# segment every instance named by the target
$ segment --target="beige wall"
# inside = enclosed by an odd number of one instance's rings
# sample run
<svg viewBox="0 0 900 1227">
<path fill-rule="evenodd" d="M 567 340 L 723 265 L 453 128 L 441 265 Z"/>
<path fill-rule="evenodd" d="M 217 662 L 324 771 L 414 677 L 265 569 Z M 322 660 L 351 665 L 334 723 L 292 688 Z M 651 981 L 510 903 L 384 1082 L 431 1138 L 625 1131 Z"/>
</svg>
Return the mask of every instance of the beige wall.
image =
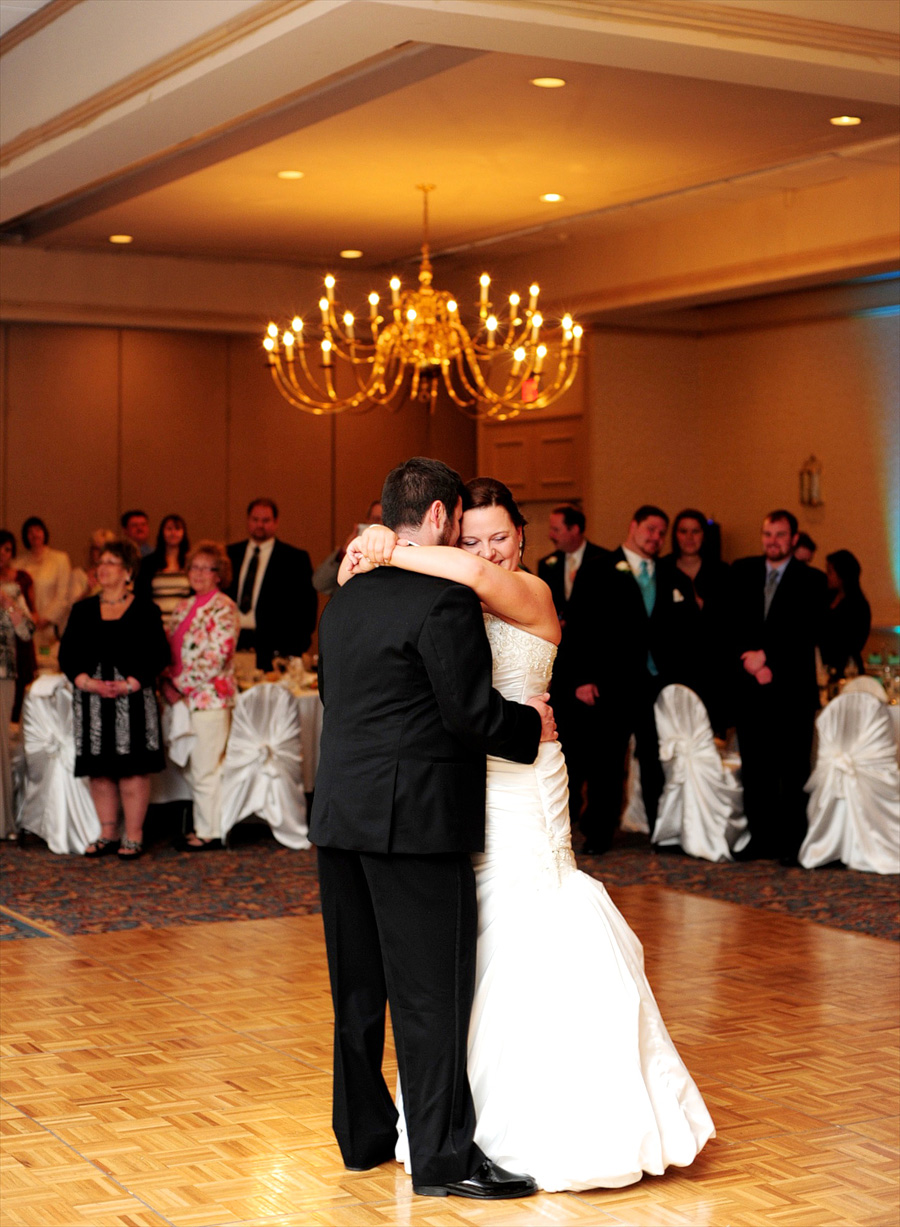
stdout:
<svg viewBox="0 0 900 1227">
<path fill-rule="evenodd" d="M 455 410 L 443 407 L 432 418 L 423 406 L 406 406 L 394 415 L 382 410 L 335 419 L 315 417 L 293 409 L 277 394 L 263 363 L 258 337 L 235 334 L 21 324 L 3 326 L 3 400 L 0 415 L 0 521 L 17 533 L 25 516 L 36 513 L 47 521 L 54 543 L 81 562 L 91 530 L 103 526 L 115 527 L 123 508 L 144 506 L 155 527 L 166 512 L 183 514 L 192 536 L 232 540 L 244 535 L 246 503 L 257 494 L 274 497 L 281 506 L 280 536 L 307 549 L 316 564 L 365 512 L 391 466 L 413 454 L 438 455 L 470 477 L 475 469 L 474 425 Z"/>
</svg>

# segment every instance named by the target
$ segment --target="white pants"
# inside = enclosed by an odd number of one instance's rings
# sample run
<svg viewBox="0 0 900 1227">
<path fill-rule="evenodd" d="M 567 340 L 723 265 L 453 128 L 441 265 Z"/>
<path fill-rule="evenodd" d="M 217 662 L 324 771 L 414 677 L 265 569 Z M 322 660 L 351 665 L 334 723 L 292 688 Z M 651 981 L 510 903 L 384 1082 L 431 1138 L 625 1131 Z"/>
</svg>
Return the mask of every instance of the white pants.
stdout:
<svg viewBox="0 0 900 1227">
<path fill-rule="evenodd" d="M 192 731 L 197 735 L 184 774 L 192 794 L 194 830 L 200 839 L 220 838 L 221 829 L 221 777 L 231 720 L 231 708 L 191 711 Z"/>
</svg>

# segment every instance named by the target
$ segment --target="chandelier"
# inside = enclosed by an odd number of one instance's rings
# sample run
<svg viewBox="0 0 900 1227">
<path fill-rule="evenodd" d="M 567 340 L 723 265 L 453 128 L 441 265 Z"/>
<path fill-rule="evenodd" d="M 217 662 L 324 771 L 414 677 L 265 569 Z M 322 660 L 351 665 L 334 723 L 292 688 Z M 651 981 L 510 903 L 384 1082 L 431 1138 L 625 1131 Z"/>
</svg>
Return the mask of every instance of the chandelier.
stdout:
<svg viewBox="0 0 900 1227">
<path fill-rule="evenodd" d="M 271 375 L 280 394 L 296 408 L 319 415 L 368 410 L 379 404 L 395 411 L 409 399 L 428 405 L 433 414 L 441 387 L 455 406 L 471 417 L 505 419 L 550 405 L 571 387 L 577 371 L 583 330 L 568 314 L 551 327 L 538 309 L 539 286 L 532 283 L 526 306 L 518 293 L 510 294 L 504 315 L 495 312 L 489 297 L 491 280 L 487 273 L 481 274 L 477 324 L 471 334 L 462 322 L 456 297 L 432 287 L 428 224 L 428 195 L 435 185 L 423 185 L 423 239 L 417 289 L 404 289 L 398 276 L 390 278 L 390 308 L 373 292 L 368 297 L 368 318 L 359 322 L 349 310 L 341 312 L 335 301 L 335 278 L 330 274 L 324 278 L 325 293 L 319 301 L 320 319 L 310 328 L 298 314 L 285 328 L 270 322 L 263 343 Z"/>
</svg>

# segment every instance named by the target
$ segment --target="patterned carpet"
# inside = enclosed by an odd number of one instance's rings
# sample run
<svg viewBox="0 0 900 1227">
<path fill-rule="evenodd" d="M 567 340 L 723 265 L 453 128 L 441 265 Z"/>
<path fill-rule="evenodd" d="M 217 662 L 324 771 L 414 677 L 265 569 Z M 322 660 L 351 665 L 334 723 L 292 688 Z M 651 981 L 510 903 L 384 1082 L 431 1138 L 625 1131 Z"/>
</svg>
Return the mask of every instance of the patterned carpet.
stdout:
<svg viewBox="0 0 900 1227">
<path fill-rule="evenodd" d="M 122 864 L 113 855 L 96 860 L 53 854 L 38 840 L 30 836 L 24 846 L 0 844 L 0 940 L 46 936 L 48 932 L 71 935 L 119 930 L 310 914 L 319 910 L 314 851 L 294 852 L 279 845 L 262 824 L 243 824 L 233 832 L 233 848 L 196 854 L 173 847 L 174 817 L 161 806 L 148 818 L 146 854 L 136 863 Z M 896 878 L 855 872 L 838 866 L 812 871 L 785 869 L 769 861 L 719 865 L 693 860 L 676 852 L 651 853 L 645 837 L 621 833 L 615 848 L 603 857 L 579 857 L 580 868 L 603 880 L 615 898 L 615 887 L 651 883 L 738 904 L 788 913 L 825 925 L 900 941 L 900 881 Z"/>
</svg>

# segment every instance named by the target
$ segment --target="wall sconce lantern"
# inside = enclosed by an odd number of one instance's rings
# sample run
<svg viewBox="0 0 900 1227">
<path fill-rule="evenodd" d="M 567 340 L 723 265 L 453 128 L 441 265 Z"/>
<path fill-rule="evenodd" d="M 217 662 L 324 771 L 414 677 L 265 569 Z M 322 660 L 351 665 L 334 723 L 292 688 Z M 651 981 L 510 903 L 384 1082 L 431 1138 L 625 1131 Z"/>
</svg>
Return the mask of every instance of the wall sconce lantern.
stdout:
<svg viewBox="0 0 900 1227">
<path fill-rule="evenodd" d="M 822 464 L 814 455 L 810 455 L 799 470 L 799 502 L 803 507 L 815 508 L 823 506 L 821 479 L 822 475 Z"/>
</svg>

